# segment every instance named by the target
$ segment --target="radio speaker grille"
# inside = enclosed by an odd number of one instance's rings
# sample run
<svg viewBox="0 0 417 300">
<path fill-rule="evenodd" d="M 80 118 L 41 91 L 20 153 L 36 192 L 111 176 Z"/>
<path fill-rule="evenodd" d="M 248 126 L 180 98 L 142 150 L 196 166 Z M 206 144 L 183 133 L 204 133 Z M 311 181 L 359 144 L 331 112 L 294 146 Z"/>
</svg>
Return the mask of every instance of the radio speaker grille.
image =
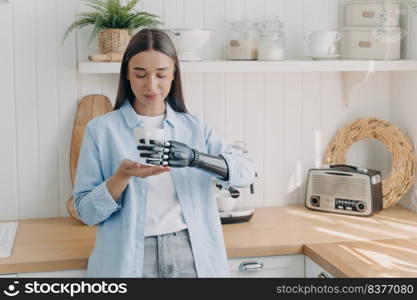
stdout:
<svg viewBox="0 0 417 300">
<path fill-rule="evenodd" d="M 313 194 L 318 195 L 334 196 L 343 198 L 352 199 L 364 200 L 366 197 L 366 189 L 368 185 L 366 179 L 361 179 L 343 176 L 331 175 L 312 175 L 312 190 Z"/>
</svg>

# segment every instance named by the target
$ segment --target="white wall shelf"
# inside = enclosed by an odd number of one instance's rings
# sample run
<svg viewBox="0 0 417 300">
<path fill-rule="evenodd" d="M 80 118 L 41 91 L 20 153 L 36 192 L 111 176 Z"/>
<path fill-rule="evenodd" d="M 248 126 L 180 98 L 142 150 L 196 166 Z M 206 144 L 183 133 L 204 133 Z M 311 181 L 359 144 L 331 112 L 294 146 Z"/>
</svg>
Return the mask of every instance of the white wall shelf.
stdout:
<svg viewBox="0 0 417 300">
<path fill-rule="evenodd" d="M 417 60 L 394 60 L 384 61 L 362 60 L 322 60 L 318 61 L 308 60 L 287 60 L 283 61 L 265 62 L 267 61 L 212 61 L 190 62 L 180 62 L 181 72 L 355 72 L 398 71 L 417 71 Z M 81 62 L 79 65 L 79 73 L 101 74 L 119 73 L 120 67 L 120 62 Z"/>
</svg>

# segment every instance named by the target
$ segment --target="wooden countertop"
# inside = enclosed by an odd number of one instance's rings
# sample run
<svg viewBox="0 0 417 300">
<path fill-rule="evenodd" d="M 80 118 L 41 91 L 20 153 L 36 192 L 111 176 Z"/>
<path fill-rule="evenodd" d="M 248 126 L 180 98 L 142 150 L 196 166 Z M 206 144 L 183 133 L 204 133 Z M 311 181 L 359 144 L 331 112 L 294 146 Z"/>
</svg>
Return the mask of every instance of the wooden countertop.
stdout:
<svg viewBox="0 0 417 300">
<path fill-rule="evenodd" d="M 5 258 L 0 258 L 0 273 L 38 272 L 60 270 L 83 269 L 87 268 L 87 260 L 94 246 L 96 227 L 84 225 L 72 218 L 53 218 L 49 219 L 40 219 L 20 220 L 11 257 Z"/>
<path fill-rule="evenodd" d="M 307 244 L 326 243 L 336 243 L 348 241 L 363 241 L 381 239 L 417 237 L 417 214 L 407 209 L 397 206 L 383 211 L 372 217 L 362 217 L 327 213 L 308 210 L 303 206 L 289 206 L 285 207 L 271 207 L 257 208 L 252 220 L 246 223 L 223 225 L 226 248 L 229 257 L 262 256 L 271 255 L 303 253 L 303 246 Z"/>
<path fill-rule="evenodd" d="M 304 253 L 312 259 L 335 277 L 417 277 L 417 238 L 411 238 L 409 239 L 394 239 L 353 242 L 323 244 L 305 245 Z"/>
<path fill-rule="evenodd" d="M 383 211 L 372 217 L 359 217 L 311 211 L 302 206 L 268 207 L 257 208 L 251 222 L 223 225 L 225 242 L 229 258 L 240 257 L 297 254 L 304 253 L 320 264 L 325 269 L 335 276 L 360 276 L 371 277 L 391 275 L 401 277 L 416 273 L 406 273 L 417 269 L 417 249 L 417 226 L 417 213 L 398 206 Z M 96 227 L 83 225 L 71 218 L 58 218 L 54 219 L 20 220 L 12 255 L 8 258 L 0 258 L 0 273 L 14 273 L 77 269 L 86 268 L 88 257 L 94 246 Z M 367 259 L 376 263 L 367 268 L 363 261 L 371 251 L 396 258 L 391 264 L 375 259 Z M 404 249 L 403 256 L 395 256 L 394 249 Z M 402 263 L 407 267 L 392 268 Z M 395 247 L 384 247 L 392 242 Z M 355 251 L 359 251 L 362 255 L 354 255 Z M 383 272 L 378 266 L 378 264 L 385 268 Z M 365 247 L 360 252 L 357 247 Z"/>
</svg>

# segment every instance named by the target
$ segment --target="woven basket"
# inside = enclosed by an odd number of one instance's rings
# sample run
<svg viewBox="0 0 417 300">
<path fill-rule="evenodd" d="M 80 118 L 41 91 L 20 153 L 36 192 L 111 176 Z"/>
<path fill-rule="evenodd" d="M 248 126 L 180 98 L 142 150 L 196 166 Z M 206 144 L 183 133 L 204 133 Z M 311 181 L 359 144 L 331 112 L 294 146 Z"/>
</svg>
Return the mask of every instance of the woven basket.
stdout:
<svg viewBox="0 0 417 300">
<path fill-rule="evenodd" d="M 384 208 L 394 206 L 406 193 L 414 183 L 415 179 L 415 168 L 416 160 L 413 146 L 409 138 L 402 132 L 400 128 L 386 121 L 374 118 L 366 118 L 357 120 L 340 129 L 327 148 L 326 154 L 325 163 L 331 165 L 346 163 L 346 153 L 352 144 L 360 140 L 370 138 L 375 138 L 384 144 L 392 154 L 392 169 L 388 178 L 384 179 L 382 183 Z"/>
<path fill-rule="evenodd" d="M 101 31 L 98 35 L 99 50 L 101 54 L 116 53 L 122 54 L 124 53 L 131 38 L 132 37 L 126 29 L 108 29 Z"/>
</svg>

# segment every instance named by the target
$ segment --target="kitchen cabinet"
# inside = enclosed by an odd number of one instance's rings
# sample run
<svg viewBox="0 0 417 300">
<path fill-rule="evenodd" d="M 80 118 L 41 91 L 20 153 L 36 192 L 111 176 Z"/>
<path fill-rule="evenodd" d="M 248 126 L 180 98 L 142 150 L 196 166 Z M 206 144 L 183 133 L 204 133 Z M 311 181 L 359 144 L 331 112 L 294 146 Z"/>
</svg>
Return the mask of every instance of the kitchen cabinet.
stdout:
<svg viewBox="0 0 417 300">
<path fill-rule="evenodd" d="M 311 259 L 309 257 L 305 256 L 305 278 L 333 278 L 333 277 L 330 273 L 326 271 L 319 265 Z"/>
<path fill-rule="evenodd" d="M 18 273 L 17 276 L 19 278 L 26 278 L 30 277 L 41 278 L 57 278 L 68 277 L 81 278 L 86 277 L 86 269 L 80 269 L 76 270 L 64 270 L 56 271 L 40 272 L 22 273 Z"/>
<path fill-rule="evenodd" d="M 279 256 L 249 257 L 241 258 L 234 258 L 228 259 L 229 266 L 231 277 L 297 277 L 301 278 L 304 277 L 304 255 L 281 255 Z M 21 278 L 55 278 L 72 277 L 79 278 L 86 277 L 86 269 L 81 269 L 77 270 L 64 270 L 60 271 L 38 272 L 7 274 L 0 275 L 0 278 L 5 277 L 10 278 L 14 277 Z"/>
<path fill-rule="evenodd" d="M 296 277 L 300 278 L 304 277 L 304 255 L 291 255 L 269 256 L 234 258 L 228 259 L 230 274 L 231 277 L 268 277 L 273 278 L 292 277 Z"/>
<path fill-rule="evenodd" d="M 229 266 L 231 277 L 297 277 L 301 278 L 304 277 L 304 255 L 281 255 L 279 256 L 249 257 L 228 259 Z M 72 277 L 79 278 L 86 277 L 86 269 L 80 269 L 78 270 L 64 270 L 60 271 L 38 272 L 11 274 L 6 274 L 0 275 L 0 277 L 37 278 L 53 278 Z"/>
<path fill-rule="evenodd" d="M 231 277 L 297 277 L 301 278 L 304 277 L 304 255 L 288 255 L 272 256 L 256 257 L 234 258 L 228 260 Z M 80 269 L 78 270 L 68 270 L 44 272 L 21 273 L 15 274 L 5 274 L 1 276 L 24 278 L 34 277 L 37 278 L 51 278 L 72 277 L 79 278 L 86 277 L 86 269 Z"/>
</svg>

